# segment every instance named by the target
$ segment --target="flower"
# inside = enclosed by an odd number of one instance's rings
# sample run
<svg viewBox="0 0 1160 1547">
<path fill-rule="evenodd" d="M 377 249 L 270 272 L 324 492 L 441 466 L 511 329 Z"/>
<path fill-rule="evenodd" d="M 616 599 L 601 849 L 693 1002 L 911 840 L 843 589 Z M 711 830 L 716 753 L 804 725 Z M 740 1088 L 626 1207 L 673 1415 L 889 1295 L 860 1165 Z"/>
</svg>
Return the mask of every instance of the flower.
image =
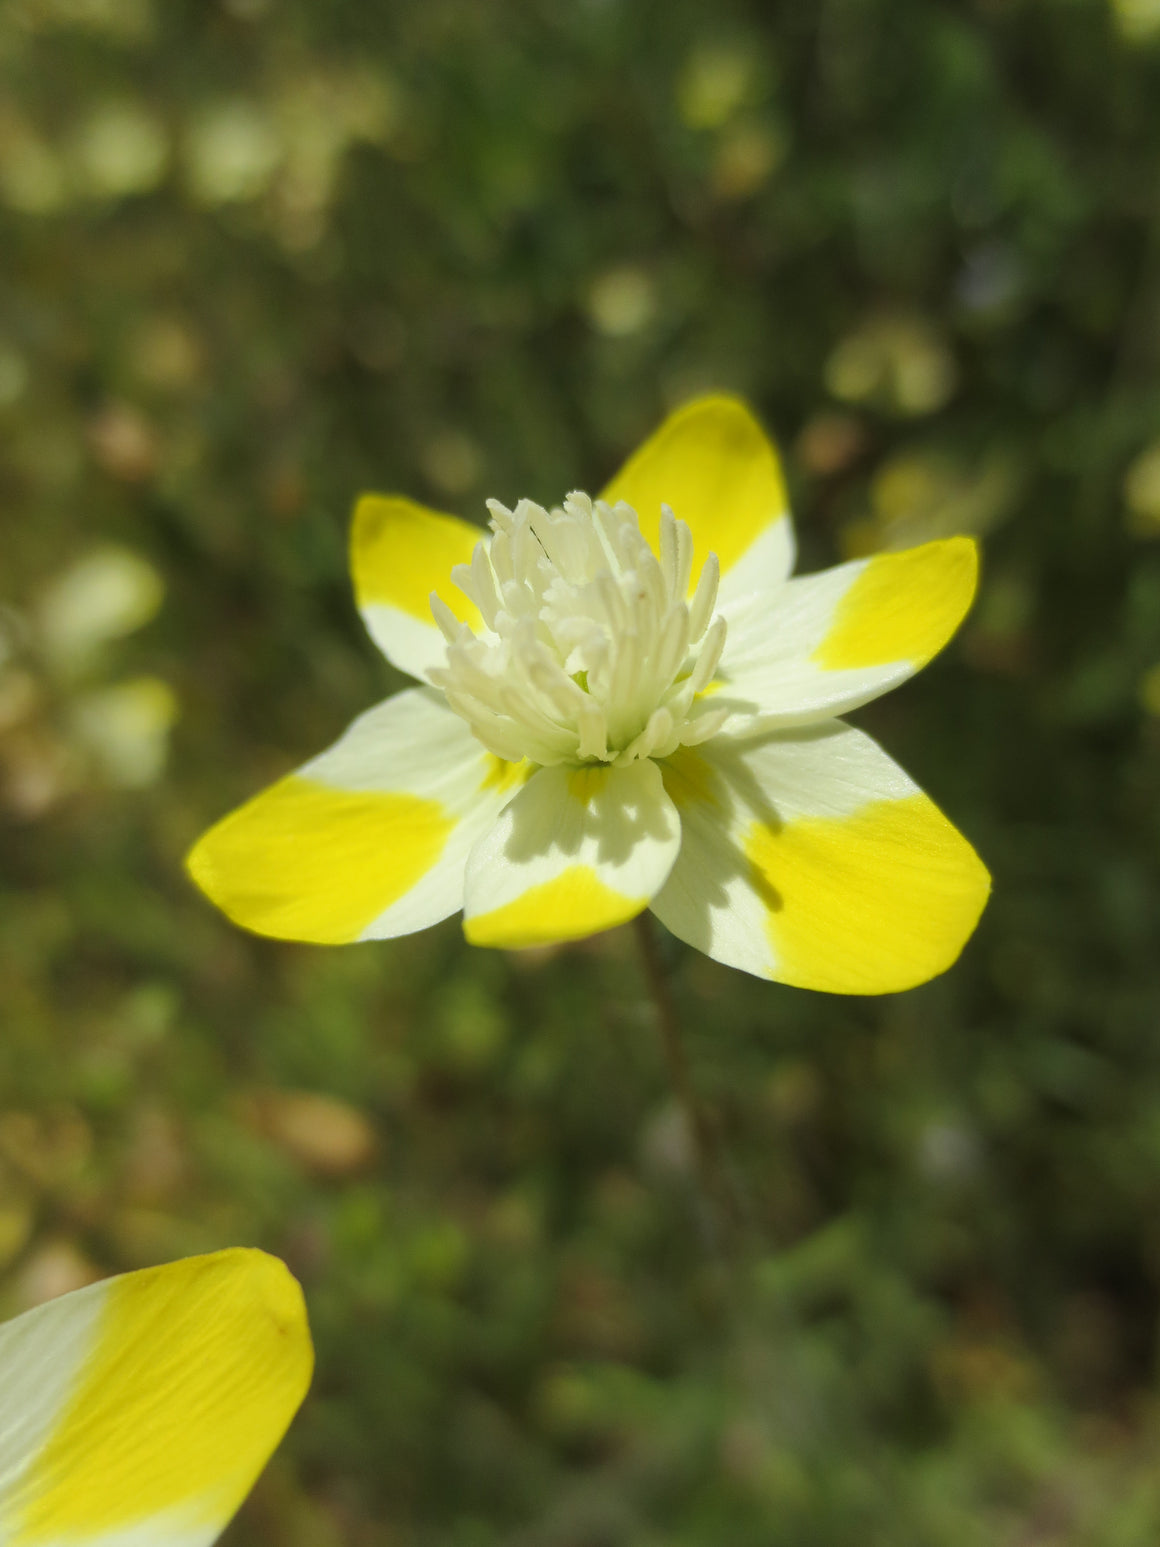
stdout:
<svg viewBox="0 0 1160 1547">
<path fill-rule="evenodd" d="M 0 1539 L 9 1547 L 48 1547 L 61 1543 L 107 1547 L 204 1547 L 216 1540 L 244 1498 L 305 1395 L 312 1369 L 312 1350 L 300 1288 L 280 1261 L 254 1249 L 232 1249 L 108 1279 L 50 1301 L 0 1326 Z"/>
<path fill-rule="evenodd" d="M 776 452 L 741 401 L 712 395 L 677 410 L 633 456 L 596 502 L 577 492 L 551 512 L 526 500 L 511 510 L 491 501 L 491 535 L 401 497 L 364 496 L 355 512 L 351 551 L 357 601 L 368 629 L 391 663 L 423 681 L 359 717 L 335 745 L 218 823 L 194 846 L 188 865 L 196 881 L 232 920 L 261 934 L 330 944 L 403 935 L 463 909 L 466 937 L 478 946 L 521 947 L 576 938 L 622 923 L 649 907 L 675 935 L 722 962 L 782 982 L 839 992 L 874 993 L 907 988 L 942 971 L 956 958 L 985 904 L 990 878 L 969 844 L 873 740 L 835 717 L 900 684 L 943 647 L 967 611 L 977 583 L 976 544 L 956 537 L 791 579 L 794 537 Z"/>
</svg>

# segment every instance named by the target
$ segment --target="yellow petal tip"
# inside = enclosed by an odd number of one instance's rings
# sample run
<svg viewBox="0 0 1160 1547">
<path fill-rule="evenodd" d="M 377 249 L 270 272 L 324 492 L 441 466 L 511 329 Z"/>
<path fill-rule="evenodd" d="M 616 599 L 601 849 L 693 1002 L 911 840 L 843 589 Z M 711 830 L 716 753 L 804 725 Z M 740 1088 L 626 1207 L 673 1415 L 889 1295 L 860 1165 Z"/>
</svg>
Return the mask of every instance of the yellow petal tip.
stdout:
<svg viewBox="0 0 1160 1547">
<path fill-rule="evenodd" d="M 667 503 L 693 533 L 697 570 L 711 552 L 715 552 L 724 576 L 765 532 L 789 516 L 786 491 L 778 454 L 753 412 L 741 398 L 725 393 L 712 393 L 690 400 L 669 415 L 651 437 L 635 452 L 608 485 L 602 496 L 612 504 L 624 499 L 637 513 L 643 535 L 656 548 L 661 506 Z"/>
<path fill-rule="evenodd" d="M 301 1289 L 282 1262 L 256 1249 L 236 1248 L 125 1275 L 92 1287 L 99 1309 L 90 1345 L 68 1400 L 23 1484 L 14 1547 L 45 1547 L 62 1541 L 213 1539 L 230 1518 L 281 1437 L 307 1391 L 313 1368 L 313 1352 Z"/>
<path fill-rule="evenodd" d="M 464 932 L 469 944 L 490 948 L 520 949 L 584 938 L 630 920 L 645 909 L 649 898 L 629 898 L 606 885 L 589 865 L 573 865 L 551 880 L 531 887 L 518 898 L 495 909 L 464 918 Z"/>
<path fill-rule="evenodd" d="M 217 1255 L 223 1264 L 235 1269 L 240 1283 L 244 1283 L 255 1304 L 265 1309 L 278 1332 L 289 1337 L 302 1338 L 308 1349 L 310 1344 L 305 1300 L 300 1284 L 282 1260 L 257 1248 L 240 1247 L 227 1249 Z"/>
<path fill-rule="evenodd" d="M 388 606 L 431 626 L 430 595 L 435 591 L 460 619 L 478 628 L 482 622 L 476 609 L 450 581 L 452 567 L 470 561 L 476 544 L 485 536 L 482 530 L 454 516 L 434 511 L 402 496 L 366 493 L 356 501 L 351 527 L 350 563 L 358 607 Z"/>
<path fill-rule="evenodd" d="M 924 665 L 949 641 L 970 608 L 977 590 L 979 567 L 978 545 L 972 537 L 956 536 L 909 549 L 878 554 L 868 561 L 837 606 L 831 627 L 812 658 L 826 670 L 851 670 L 896 662 L 909 662 L 915 669 Z"/>
<path fill-rule="evenodd" d="M 745 843 L 753 882 L 767 909 L 766 925 L 773 958 L 769 976 L 795 986 L 838 993 L 875 995 L 907 990 L 938 976 L 955 962 L 975 929 L 991 890 L 990 874 L 971 845 L 927 797 L 919 793 L 900 800 L 873 801 L 846 818 L 803 818 L 776 828 L 757 822 Z"/>
<path fill-rule="evenodd" d="M 324 945 L 356 942 L 371 923 L 436 864 L 456 823 L 440 802 L 406 792 L 348 791 L 291 774 L 218 822 L 192 848 L 185 865 L 195 883 L 234 923 L 261 935 Z"/>
</svg>

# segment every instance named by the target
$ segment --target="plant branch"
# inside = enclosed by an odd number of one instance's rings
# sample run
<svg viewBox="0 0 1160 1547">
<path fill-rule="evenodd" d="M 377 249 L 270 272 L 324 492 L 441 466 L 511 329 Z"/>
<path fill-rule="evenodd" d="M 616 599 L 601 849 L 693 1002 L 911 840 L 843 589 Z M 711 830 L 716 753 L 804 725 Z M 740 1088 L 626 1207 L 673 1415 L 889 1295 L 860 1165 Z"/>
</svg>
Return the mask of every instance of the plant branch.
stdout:
<svg viewBox="0 0 1160 1547">
<path fill-rule="evenodd" d="M 736 1222 L 736 1209 L 723 1177 L 719 1144 L 713 1123 L 697 1095 L 680 1030 L 679 1021 L 670 983 L 661 958 L 655 927 L 646 910 L 633 923 L 644 974 L 651 994 L 670 1080 L 689 1134 L 706 1215 L 707 1229 L 714 1245 L 718 1245 L 723 1236 L 732 1235 Z"/>
</svg>

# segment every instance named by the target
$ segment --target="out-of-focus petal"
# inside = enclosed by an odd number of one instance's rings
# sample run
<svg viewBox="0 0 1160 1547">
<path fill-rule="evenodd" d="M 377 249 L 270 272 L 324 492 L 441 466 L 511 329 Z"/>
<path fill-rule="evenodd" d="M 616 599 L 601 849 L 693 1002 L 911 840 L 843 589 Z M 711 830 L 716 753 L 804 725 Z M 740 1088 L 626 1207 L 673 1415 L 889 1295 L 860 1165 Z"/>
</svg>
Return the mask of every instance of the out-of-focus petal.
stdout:
<svg viewBox="0 0 1160 1547">
<path fill-rule="evenodd" d="M 312 1369 L 312 1352 L 301 1291 L 282 1263 L 256 1250 L 235 1249 L 109 1279 L 45 1304 L 0 1328 L 0 1540 L 9 1547 L 204 1547 L 215 1540 L 242 1501 L 305 1395 Z"/>
</svg>

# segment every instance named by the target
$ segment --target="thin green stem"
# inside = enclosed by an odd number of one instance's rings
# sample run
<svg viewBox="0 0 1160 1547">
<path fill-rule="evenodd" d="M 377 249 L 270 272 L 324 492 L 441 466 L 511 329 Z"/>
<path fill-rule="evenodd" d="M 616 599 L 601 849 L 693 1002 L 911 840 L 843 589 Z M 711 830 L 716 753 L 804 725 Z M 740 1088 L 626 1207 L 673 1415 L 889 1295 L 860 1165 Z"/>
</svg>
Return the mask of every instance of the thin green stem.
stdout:
<svg viewBox="0 0 1160 1547">
<path fill-rule="evenodd" d="M 715 1129 L 709 1114 L 697 1095 L 682 1037 L 670 981 L 661 958 L 655 927 L 646 910 L 633 921 L 644 973 L 653 1003 L 670 1080 L 691 1141 L 706 1221 L 707 1232 L 713 1245 L 718 1246 L 735 1231 L 736 1215 L 733 1200 L 723 1178 L 720 1149 Z"/>
</svg>

